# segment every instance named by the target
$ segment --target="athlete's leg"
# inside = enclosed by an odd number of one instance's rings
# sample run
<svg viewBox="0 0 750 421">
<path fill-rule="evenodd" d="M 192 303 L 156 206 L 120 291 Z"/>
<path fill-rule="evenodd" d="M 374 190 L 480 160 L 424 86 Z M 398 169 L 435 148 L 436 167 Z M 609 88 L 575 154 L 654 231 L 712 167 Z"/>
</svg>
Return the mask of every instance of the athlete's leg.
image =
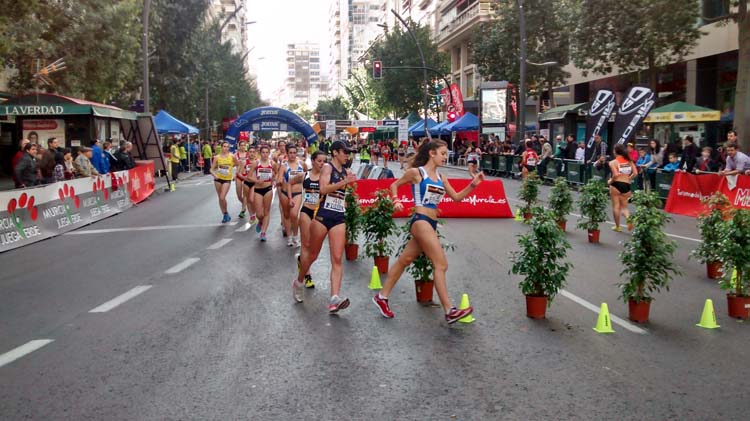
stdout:
<svg viewBox="0 0 750 421">
<path fill-rule="evenodd" d="M 247 209 L 244 192 L 244 188 L 245 186 L 243 182 L 241 180 L 235 179 L 235 189 L 237 197 L 242 206 L 241 212 L 245 212 Z"/>
<path fill-rule="evenodd" d="M 436 232 L 428 222 L 424 221 L 415 221 L 411 229 L 412 234 L 418 242 L 420 247 L 433 264 L 433 278 L 436 291 L 443 307 L 446 313 L 453 307 L 447 291 L 446 279 L 445 275 L 448 265 L 445 254 Z"/>
<path fill-rule="evenodd" d="M 261 232 L 264 233 L 266 232 L 270 221 L 270 215 L 273 196 L 273 192 L 267 192 L 263 197 L 262 201 L 263 213 L 264 217 L 263 222 L 261 226 Z M 257 201 L 256 204 L 257 206 Z"/>
<path fill-rule="evenodd" d="M 630 215 L 628 207 L 628 201 L 632 193 L 629 192 L 625 194 L 621 194 L 619 198 L 619 206 L 621 215 L 625 217 L 625 223 L 628 224 L 630 230 L 630 224 L 628 221 Z"/>
<path fill-rule="evenodd" d="M 257 224 L 262 226 L 264 219 L 267 215 L 264 204 L 264 196 L 256 191 L 254 195 L 254 205 L 256 213 L 257 220 L 258 220 Z"/>
<path fill-rule="evenodd" d="M 297 195 L 292 198 L 292 200 L 294 203 L 294 207 L 288 210 L 290 217 L 291 235 L 295 236 L 299 235 L 299 220 L 298 216 L 300 212 L 300 209 L 302 201 L 302 195 Z"/>
<path fill-rule="evenodd" d="M 286 235 L 290 235 L 290 216 L 289 201 L 287 196 L 281 190 L 277 190 L 279 198 L 279 202 L 280 206 L 283 230 Z"/>
<path fill-rule="evenodd" d="M 610 194 L 612 206 L 613 217 L 616 229 L 620 227 L 620 217 L 621 209 L 620 210 L 621 199 L 620 201 L 621 193 L 614 187 L 610 185 Z"/>
<path fill-rule="evenodd" d="M 328 232 L 328 231 L 324 225 L 318 221 L 312 221 L 309 231 L 310 236 L 309 241 L 309 247 L 303 251 L 300 261 L 300 269 L 297 276 L 297 281 L 301 283 L 304 281 L 304 275 L 308 273 L 312 264 L 317 258 L 320 252 L 324 240 Z"/>
<path fill-rule="evenodd" d="M 300 212 L 299 219 L 299 226 L 301 239 L 300 262 L 303 255 L 310 252 L 308 250 L 310 246 L 310 229 L 312 222 L 309 216 L 305 212 Z M 309 269 L 306 274 L 309 274 Z"/>
<path fill-rule="evenodd" d="M 330 253 L 331 269 L 330 280 L 331 278 L 331 296 L 339 295 L 343 276 L 343 269 L 342 264 L 345 242 L 345 224 L 339 224 L 332 228 L 328 233 L 328 237 Z"/>
<path fill-rule="evenodd" d="M 398 257 L 396 261 L 391 266 L 387 274 L 385 283 L 379 294 L 384 298 L 388 298 L 403 272 L 420 254 L 422 251 L 417 240 L 412 237 L 405 247 L 403 252 Z"/>
</svg>

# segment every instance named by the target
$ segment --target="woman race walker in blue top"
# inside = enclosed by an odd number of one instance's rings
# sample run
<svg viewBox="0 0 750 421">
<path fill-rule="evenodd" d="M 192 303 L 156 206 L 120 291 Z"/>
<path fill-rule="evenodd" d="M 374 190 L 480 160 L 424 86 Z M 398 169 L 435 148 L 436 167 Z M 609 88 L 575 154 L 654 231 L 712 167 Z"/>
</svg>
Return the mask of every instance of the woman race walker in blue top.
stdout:
<svg viewBox="0 0 750 421">
<path fill-rule="evenodd" d="M 459 310 L 453 306 L 447 291 L 445 273 L 447 269 L 447 260 L 436 231 L 438 214 L 437 206 L 446 193 L 454 202 L 460 202 L 485 179 L 482 171 L 474 175 L 470 184 L 460 192 L 455 191 L 448 180 L 441 177 L 437 169 L 448 161 L 447 144 L 441 140 L 432 140 L 421 145 L 410 166 L 401 178 L 393 183 L 390 188 L 396 212 L 402 211 L 403 206 L 397 198 L 398 187 L 405 184 L 412 184 L 415 205 L 414 214 L 410 222 L 410 232 L 412 236 L 401 254 L 389 270 L 384 287 L 373 299 L 382 315 L 387 318 L 393 318 L 394 314 L 389 307 L 388 298 L 404 270 L 423 252 L 430 260 L 434 269 L 434 283 L 441 303 L 444 309 L 446 321 L 451 324 L 473 312 L 473 308 Z"/>
</svg>

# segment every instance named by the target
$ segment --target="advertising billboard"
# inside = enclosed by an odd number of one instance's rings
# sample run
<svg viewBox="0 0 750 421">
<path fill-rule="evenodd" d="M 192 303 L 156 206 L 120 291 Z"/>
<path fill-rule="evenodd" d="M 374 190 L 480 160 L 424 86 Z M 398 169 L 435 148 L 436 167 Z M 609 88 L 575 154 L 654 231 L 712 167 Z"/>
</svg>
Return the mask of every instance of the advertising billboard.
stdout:
<svg viewBox="0 0 750 421">
<path fill-rule="evenodd" d="M 481 118 L 482 124 L 505 124 L 507 120 L 507 99 L 508 89 L 481 89 Z"/>
</svg>

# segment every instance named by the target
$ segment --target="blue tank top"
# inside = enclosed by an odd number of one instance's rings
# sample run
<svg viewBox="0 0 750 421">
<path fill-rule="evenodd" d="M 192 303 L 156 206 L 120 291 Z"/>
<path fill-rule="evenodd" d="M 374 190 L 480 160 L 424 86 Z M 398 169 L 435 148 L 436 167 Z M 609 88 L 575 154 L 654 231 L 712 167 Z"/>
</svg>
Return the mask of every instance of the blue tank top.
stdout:
<svg viewBox="0 0 750 421">
<path fill-rule="evenodd" d="M 435 210 L 445 194 L 445 191 L 441 176 L 438 173 L 438 179 L 434 180 L 430 179 L 426 171 L 423 167 L 419 167 L 420 174 L 423 179 L 417 184 L 412 185 L 415 206 L 419 206 Z"/>
<path fill-rule="evenodd" d="M 284 175 L 285 182 L 289 182 L 290 177 L 293 177 L 304 172 L 304 168 L 300 162 L 301 161 L 297 161 L 297 167 L 296 169 L 292 169 L 287 162 L 287 169 Z"/>
<path fill-rule="evenodd" d="M 343 217 L 345 209 L 345 201 L 346 193 L 345 188 L 342 187 L 320 198 L 320 206 L 317 214 L 326 217 Z M 334 184 L 346 179 L 346 169 L 344 168 L 340 171 L 335 168 L 332 164 L 328 164 L 331 168 L 330 184 Z"/>
</svg>

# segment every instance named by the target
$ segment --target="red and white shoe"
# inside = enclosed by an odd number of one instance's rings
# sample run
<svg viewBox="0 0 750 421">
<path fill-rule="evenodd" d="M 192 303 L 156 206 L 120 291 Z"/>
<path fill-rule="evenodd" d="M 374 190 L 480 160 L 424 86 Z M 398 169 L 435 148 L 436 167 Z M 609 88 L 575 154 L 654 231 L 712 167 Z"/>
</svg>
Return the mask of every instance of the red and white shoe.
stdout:
<svg viewBox="0 0 750 421">
<path fill-rule="evenodd" d="M 449 312 L 444 316 L 448 324 L 452 324 L 460 319 L 469 315 L 473 312 L 473 307 L 469 307 L 465 309 L 461 310 L 457 309 L 456 307 L 452 307 Z"/>
<path fill-rule="evenodd" d="M 378 308 L 383 317 L 388 318 L 393 318 L 394 314 L 391 310 L 389 306 L 388 299 L 380 297 L 380 294 L 376 294 L 372 300 Z"/>
</svg>

